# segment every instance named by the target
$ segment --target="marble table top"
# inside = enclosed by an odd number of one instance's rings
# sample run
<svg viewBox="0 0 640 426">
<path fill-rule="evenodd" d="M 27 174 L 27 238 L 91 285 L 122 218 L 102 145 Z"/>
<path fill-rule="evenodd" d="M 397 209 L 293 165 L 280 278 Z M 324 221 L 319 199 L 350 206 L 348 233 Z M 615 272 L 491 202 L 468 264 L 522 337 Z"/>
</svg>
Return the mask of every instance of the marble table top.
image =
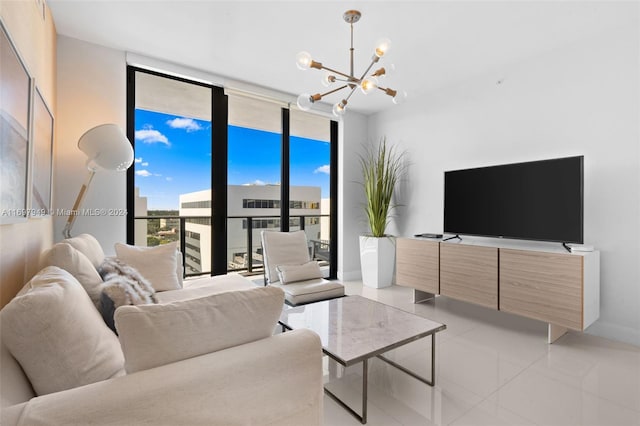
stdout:
<svg viewBox="0 0 640 426">
<path fill-rule="evenodd" d="M 289 329 L 308 328 L 320 335 L 324 352 L 343 365 L 348 366 L 380 354 L 402 345 L 445 329 L 445 325 L 360 296 L 348 296 L 287 309 L 284 309 L 279 322 Z"/>
</svg>

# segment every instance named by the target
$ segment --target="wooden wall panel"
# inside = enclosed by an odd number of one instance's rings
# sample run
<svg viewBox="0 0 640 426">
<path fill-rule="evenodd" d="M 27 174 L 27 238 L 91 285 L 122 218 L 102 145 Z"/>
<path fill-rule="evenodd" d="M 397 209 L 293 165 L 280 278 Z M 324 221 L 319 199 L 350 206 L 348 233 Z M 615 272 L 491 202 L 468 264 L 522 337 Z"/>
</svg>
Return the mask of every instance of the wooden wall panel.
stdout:
<svg viewBox="0 0 640 426">
<path fill-rule="evenodd" d="M 0 1 L 0 16 L 10 36 L 47 103 L 56 117 L 56 43 L 57 37 L 51 13 L 45 2 L 30 1 Z M 38 270 L 39 257 L 42 251 L 50 247 L 53 241 L 53 222 L 51 217 L 31 219 L 23 223 L 7 225 L 0 225 L 0 308 L 7 304 L 22 287 Z"/>
</svg>

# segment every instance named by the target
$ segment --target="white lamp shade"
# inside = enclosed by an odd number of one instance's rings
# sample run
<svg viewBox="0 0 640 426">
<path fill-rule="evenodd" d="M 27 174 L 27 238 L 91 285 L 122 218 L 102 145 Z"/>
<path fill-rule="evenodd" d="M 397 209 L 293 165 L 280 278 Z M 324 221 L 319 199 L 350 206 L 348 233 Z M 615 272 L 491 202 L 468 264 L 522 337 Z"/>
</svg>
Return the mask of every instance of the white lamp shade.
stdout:
<svg viewBox="0 0 640 426">
<path fill-rule="evenodd" d="M 133 161 L 134 156 L 131 144 L 120 127 L 114 124 L 103 124 L 90 129 L 81 136 L 78 142 L 78 148 L 86 154 L 88 158 L 87 167 L 91 170 L 96 170 L 97 167 L 107 170 L 116 171 L 124 171 L 130 167 Z"/>
</svg>

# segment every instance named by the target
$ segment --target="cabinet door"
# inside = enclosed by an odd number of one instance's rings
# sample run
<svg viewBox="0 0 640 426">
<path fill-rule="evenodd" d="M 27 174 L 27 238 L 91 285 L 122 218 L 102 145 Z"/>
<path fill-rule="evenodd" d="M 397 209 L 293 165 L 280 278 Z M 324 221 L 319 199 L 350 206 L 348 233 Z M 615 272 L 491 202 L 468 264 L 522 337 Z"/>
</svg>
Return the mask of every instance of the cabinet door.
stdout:
<svg viewBox="0 0 640 426">
<path fill-rule="evenodd" d="M 396 284 L 414 288 L 418 290 L 435 294 L 439 294 L 439 242 L 413 239 L 403 238 L 398 238 L 396 250 Z"/>
<path fill-rule="evenodd" d="M 440 249 L 440 291 L 442 295 L 492 308 L 498 310 L 498 252 L 497 248 L 448 243 L 442 243 Z"/>
<path fill-rule="evenodd" d="M 506 311 L 576 330 L 582 330 L 582 289 L 583 273 L 582 256 L 576 256 L 568 254 L 527 251 L 507 249 L 500 249 L 500 310 Z"/>
</svg>

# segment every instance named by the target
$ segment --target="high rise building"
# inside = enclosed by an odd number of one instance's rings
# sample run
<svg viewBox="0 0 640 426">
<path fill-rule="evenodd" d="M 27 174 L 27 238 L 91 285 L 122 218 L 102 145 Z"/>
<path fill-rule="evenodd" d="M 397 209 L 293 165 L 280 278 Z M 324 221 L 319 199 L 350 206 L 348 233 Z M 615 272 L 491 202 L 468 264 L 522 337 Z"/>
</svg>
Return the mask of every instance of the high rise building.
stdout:
<svg viewBox="0 0 640 426">
<path fill-rule="evenodd" d="M 228 185 L 227 254 L 229 270 L 248 268 L 250 255 L 254 267 L 262 266 L 262 254 L 259 234 L 263 230 L 280 230 L 280 185 Z M 192 217 L 185 222 L 185 265 L 187 274 L 211 271 L 211 189 L 180 195 L 180 204 L 179 215 Z M 322 240 L 328 240 L 328 226 L 321 226 L 321 213 L 327 208 L 321 205 L 326 201 L 321 199 L 321 188 L 308 186 L 291 186 L 290 191 L 290 201 L 289 205 L 290 219 L 289 227 L 291 231 L 301 229 L 301 217 L 305 218 L 304 227 L 309 242 L 311 254 Z M 248 254 L 248 231 L 251 227 L 252 254 Z"/>
</svg>

